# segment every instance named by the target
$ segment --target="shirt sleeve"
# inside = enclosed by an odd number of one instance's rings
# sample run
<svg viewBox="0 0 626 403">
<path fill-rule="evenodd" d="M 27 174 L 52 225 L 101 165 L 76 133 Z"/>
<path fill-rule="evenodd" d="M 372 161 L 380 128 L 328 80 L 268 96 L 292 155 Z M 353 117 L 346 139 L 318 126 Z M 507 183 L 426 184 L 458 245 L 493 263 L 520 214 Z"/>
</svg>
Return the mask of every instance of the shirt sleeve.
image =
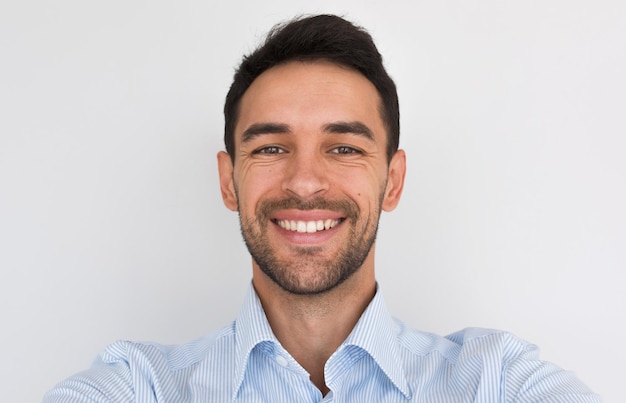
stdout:
<svg viewBox="0 0 626 403">
<path fill-rule="evenodd" d="M 505 401 L 517 403 L 543 402 L 602 403 L 600 396 L 594 393 L 571 372 L 563 370 L 554 364 L 539 360 L 539 349 L 533 345 L 527 345 L 525 352 L 521 354 L 506 367 L 504 375 Z"/>
</svg>

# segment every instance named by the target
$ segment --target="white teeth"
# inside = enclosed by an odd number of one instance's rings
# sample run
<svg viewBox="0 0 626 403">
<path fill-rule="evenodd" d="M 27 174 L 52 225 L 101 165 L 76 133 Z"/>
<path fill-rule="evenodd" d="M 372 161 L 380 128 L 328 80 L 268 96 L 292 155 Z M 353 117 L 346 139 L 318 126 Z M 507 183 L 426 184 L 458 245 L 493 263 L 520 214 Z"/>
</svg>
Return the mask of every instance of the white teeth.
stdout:
<svg viewBox="0 0 626 403">
<path fill-rule="evenodd" d="M 317 227 L 316 222 L 312 221 L 308 221 L 307 224 L 306 228 L 307 232 L 312 233 L 317 231 Z"/>
<path fill-rule="evenodd" d="M 296 227 L 297 232 L 302 232 L 300 233 L 306 232 L 307 228 L 307 223 L 303 221 L 298 221 L 297 224 L 297 229 Z"/>
<path fill-rule="evenodd" d="M 327 230 L 333 227 L 338 224 L 340 220 L 325 219 L 327 220 L 307 221 L 283 220 L 277 220 L 276 223 L 282 228 L 286 230 L 292 231 L 296 231 L 302 233 L 313 233 L 319 231 Z"/>
</svg>

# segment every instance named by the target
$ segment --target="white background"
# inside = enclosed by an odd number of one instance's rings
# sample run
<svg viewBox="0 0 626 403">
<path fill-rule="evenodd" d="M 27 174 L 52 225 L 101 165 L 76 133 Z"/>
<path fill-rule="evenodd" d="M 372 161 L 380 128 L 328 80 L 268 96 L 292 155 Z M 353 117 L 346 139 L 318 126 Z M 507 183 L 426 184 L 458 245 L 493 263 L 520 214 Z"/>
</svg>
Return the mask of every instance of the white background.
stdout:
<svg viewBox="0 0 626 403">
<path fill-rule="evenodd" d="M 229 323 L 237 313 L 250 278 L 250 262 L 239 233 L 237 217 L 223 207 L 218 190 L 215 155 L 223 146 L 222 102 L 241 54 L 252 50 L 272 24 L 299 13 L 340 12 L 371 31 L 399 88 L 402 119 L 401 145 L 408 153 L 408 173 L 404 197 L 398 210 L 382 217 L 377 253 L 377 274 L 390 309 L 413 327 L 444 334 L 469 326 L 506 329 L 541 346 L 543 358 L 571 370 L 610 402 L 623 401 L 626 316 L 626 189 L 626 78 L 626 1 L 461 1 L 316 1 L 270 0 L 259 2 L 37 0 L 0 3 L 0 305 L 2 359 L 0 363 L 1 401 L 35 402 L 58 381 L 88 366 L 101 348 L 117 339 L 148 340 L 180 344 Z"/>
</svg>

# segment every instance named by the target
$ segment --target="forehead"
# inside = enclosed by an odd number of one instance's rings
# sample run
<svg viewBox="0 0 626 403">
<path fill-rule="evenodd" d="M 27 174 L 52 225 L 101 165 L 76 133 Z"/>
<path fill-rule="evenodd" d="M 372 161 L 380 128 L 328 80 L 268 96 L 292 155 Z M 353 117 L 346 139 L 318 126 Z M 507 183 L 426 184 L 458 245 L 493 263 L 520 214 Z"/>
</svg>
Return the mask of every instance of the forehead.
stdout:
<svg viewBox="0 0 626 403">
<path fill-rule="evenodd" d="M 293 61 L 270 68 L 259 76 L 250 86 L 241 99 L 237 124 L 235 130 L 236 142 L 240 142 L 242 132 L 252 125 L 262 123 L 276 123 L 285 124 L 298 129 L 312 130 L 334 122 L 360 122 L 369 127 L 375 135 L 385 137 L 385 130 L 381 115 L 381 101 L 380 96 L 374 85 L 364 76 L 355 70 L 326 61 L 315 61 L 309 62 Z"/>
</svg>

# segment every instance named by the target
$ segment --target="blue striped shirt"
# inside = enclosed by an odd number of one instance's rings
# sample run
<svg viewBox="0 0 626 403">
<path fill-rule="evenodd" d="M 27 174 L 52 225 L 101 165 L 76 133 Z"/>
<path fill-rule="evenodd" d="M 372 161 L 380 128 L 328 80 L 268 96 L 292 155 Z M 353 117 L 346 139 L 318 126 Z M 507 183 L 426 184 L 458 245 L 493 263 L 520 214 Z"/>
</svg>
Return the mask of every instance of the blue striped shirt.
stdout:
<svg viewBox="0 0 626 403">
<path fill-rule="evenodd" d="M 112 344 L 100 354 L 92 368 L 63 381 L 45 396 L 44 402 L 323 402 L 601 402 L 600 398 L 594 394 L 571 373 L 539 360 L 537 347 L 504 332 L 472 328 L 443 337 L 410 329 L 390 315 L 379 292 L 375 296 L 349 336 L 325 364 L 325 380 L 330 392 L 324 397 L 309 379 L 309 375 L 281 345 L 273 333 L 255 291 L 251 286 L 240 314 L 230 326 L 184 345 L 172 346 L 122 341 Z"/>
</svg>

